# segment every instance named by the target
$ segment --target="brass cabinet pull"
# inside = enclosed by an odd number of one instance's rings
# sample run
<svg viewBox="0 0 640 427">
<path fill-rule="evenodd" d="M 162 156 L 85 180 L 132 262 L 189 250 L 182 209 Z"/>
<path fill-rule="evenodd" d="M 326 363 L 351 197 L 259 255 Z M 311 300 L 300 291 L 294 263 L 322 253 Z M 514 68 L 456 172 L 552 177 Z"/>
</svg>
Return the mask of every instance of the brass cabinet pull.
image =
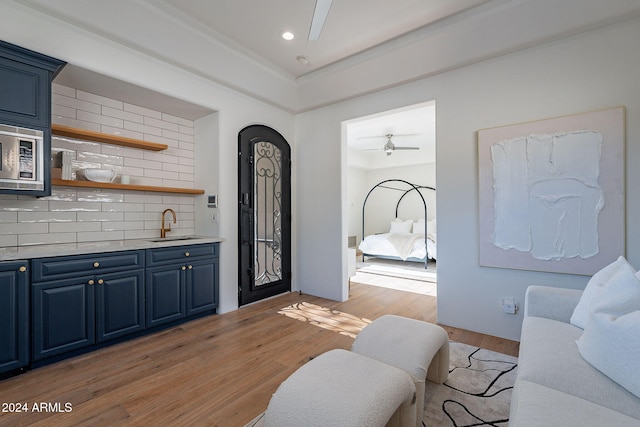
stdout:
<svg viewBox="0 0 640 427">
<path fill-rule="evenodd" d="M 103 279 L 99 279 L 98 282 L 99 286 L 100 285 L 104 284 L 104 280 Z"/>
<path fill-rule="evenodd" d="M 188 268 L 190 270 L 194 267 L 191 265 L 189 265 Z"/>
<path fill-rule="evenodd" d="M 183 270 L 186 270 L 186 266 L 182 266 L 181 269 L 181 270 L 185 271 Z"/>
<path fill-rule="evenodd" d="M 185 256 L 188 257 L 190 256 L 190 253 L 189 252 L 185 252 Z"/>
<path fill-rule="evenodd" d="M 93 268 L 94 267 L 96 268 L 100 266 L 99 262 L 94 262 L 93 264 Z"/>
<path fill-rule="evenodd" d="M 88 281 L 89 286 L 90 285 L 94 285 L 94 283 L 95 283 L 93 279 L 92 279 Z"/>
<path fill-rule="evenodd" d="M 25 272 L 27 270 L 26 266 L 23 266 L 19 267 L 19 272 Z"/>
</svg>

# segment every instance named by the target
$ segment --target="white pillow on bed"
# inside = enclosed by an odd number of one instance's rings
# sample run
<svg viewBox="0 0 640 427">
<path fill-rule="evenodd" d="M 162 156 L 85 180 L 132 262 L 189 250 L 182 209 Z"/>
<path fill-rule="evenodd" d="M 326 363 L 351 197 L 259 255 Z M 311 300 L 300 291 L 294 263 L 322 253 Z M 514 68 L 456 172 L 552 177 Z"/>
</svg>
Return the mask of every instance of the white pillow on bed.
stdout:
<svg viewBox="0 0 640 427">
<path fill-rule="evenodd" d="M 417 221 L 413 223 L 412 233 L 417 234 L 424 234 L 425 230 L 425 222 L 423 221 Z"/>
<path fill-rule="evenodd" d="M 392 234 L 411 233 L 412 226 L 413 222 L 412 220 L 403 221 L 396 218 L 396 220 L 390 222 L 390 229 L 389 233 Z"/>
</svg>

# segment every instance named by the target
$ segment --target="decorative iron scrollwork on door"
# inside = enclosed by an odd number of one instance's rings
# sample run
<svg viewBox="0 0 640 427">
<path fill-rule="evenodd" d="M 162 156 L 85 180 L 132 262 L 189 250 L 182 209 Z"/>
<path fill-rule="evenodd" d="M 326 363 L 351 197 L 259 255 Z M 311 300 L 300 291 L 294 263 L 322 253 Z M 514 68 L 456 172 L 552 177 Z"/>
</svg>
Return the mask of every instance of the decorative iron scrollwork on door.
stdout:
<svg viewBox="0 0 640 427">
<path fill-rule="evenodd" d="M 253 159 L 254 163 L 254 196 L 256 217 L 254 221 L 255 226 L 254 231 L 255 240 L 254 245 L 254 274 L 255 286 L 259 287 L 282 279 L 281 251 L 282 245 L 281 214 L 282 191 L 281 187 L 282 165 L 282 151 L 270 142 L 259 142 L 254 145 Z"/>
</svg>

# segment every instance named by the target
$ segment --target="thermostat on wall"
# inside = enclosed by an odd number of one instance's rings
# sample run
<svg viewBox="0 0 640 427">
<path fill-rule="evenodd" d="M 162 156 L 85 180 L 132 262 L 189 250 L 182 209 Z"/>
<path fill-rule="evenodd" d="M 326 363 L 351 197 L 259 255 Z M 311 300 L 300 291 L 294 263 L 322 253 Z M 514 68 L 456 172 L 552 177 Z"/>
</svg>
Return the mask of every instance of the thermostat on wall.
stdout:
<svg viewBox="0 0 640 427">
<path fill-rule="evenodd" d="M 218 206 L 218 199 L 217 195 L 208 195 L 207 198 L 207 206 L 210 208 L 217 208 Z"/>
</svg>

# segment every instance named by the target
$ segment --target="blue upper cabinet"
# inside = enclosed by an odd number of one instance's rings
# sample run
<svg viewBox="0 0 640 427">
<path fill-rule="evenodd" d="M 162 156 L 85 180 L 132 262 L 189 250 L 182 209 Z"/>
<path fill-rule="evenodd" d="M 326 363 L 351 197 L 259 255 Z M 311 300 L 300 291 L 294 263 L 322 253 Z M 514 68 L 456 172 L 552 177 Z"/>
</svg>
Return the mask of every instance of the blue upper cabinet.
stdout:
<svg viewBox="0 0 640 427">
<path fill-rule="evenodd" d="M 41 159 L 35 159 L 43 164 L 42 173 L 43 189 L 31 190 L 12 189 L 7 186 L 0 187 L 0 193 L 27 194 L 34 196 L 46 196 L 51 194 L 51 174 L 50 170 L 51 150 L 51 84 L 53 79 L 66 64 L 65 62 L 15 45 L 0 41 L 0 124 L 41 131 L 43 135 L 43 154 Z"/>
<path fill-rule="evenodd" d="M 51 124 L 51 83 L 56 74 L 61 70 L 66 63 L 57 59 L 4 42 L 0 40 L 0 123 L 25 127 L 33 127 L 39 130 L 49 129 Z"/>
</svg>

